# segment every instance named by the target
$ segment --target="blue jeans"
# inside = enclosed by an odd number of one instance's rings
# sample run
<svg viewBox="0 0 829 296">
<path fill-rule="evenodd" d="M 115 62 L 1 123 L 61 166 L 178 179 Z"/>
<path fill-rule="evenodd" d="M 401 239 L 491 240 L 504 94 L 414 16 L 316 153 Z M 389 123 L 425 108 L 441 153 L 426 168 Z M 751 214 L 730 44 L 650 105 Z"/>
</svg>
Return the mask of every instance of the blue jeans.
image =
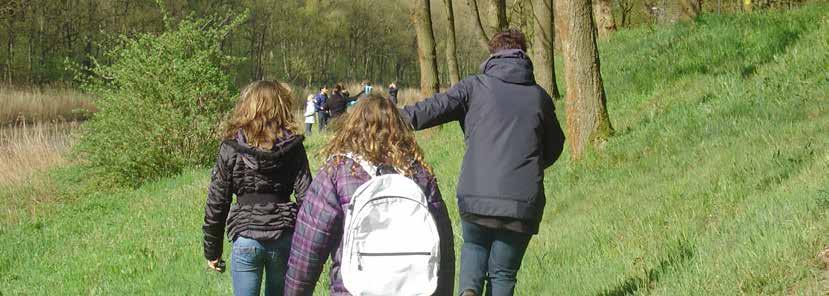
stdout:
<svg viewBox="0 0 829 296">
<path fill-rule="evenodd" d="M 265 277 L 265 295 L 283 295 L 285 276 L 287 268 L 287 262 L 291 244 L 292 232 L 283 232 L 279 239 L 267 241 L 259 241 L 243 237 L 239 237 L 233 242 L 231 262 L 231 270 L 234 295 L 260 295 L 260 288 L 264 271 Z"/>
<path fill-rule="evenodd" d="M 329 113 L 321 111 L 318 111 L 318 126 L 319 132 L 322 132 L 326 127 L 328 123 L 329 115 Z"/>
<path fill-rule="evenodd" d="M 306 137 L 310 137 L 312 134 L 312 129 L 313 123 L 305 123 L 305 135 Z"/>
<path fill-rule="evenodd" d="M 460 294 L 467 290 L 472 290 L 478 295 L 482 295 L 483 286 L 486 279 L 486 296 L 493 295 L 497 296 L 512 295 L 517 281 L 516 276 L 521 265 L 522 260 L 532 235 L 504 230 L 492 229 L 462 220 L 462 235 L 464 240 L 461 251 L 460 281 L 459 282 Z"/>
</svg>

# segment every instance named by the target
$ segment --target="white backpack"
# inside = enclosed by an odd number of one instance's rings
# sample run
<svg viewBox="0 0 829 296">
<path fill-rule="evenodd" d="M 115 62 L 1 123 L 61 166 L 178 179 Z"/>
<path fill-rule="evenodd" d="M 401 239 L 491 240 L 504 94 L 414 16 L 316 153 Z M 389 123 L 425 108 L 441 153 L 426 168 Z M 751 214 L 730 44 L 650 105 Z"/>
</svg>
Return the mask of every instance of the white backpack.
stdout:
<svg viewBox="0 0 829 296">
<path fill-rule="evenodd" d="M 373 178 L 356 189 L 347 208 L 344 227 L 341 273 L 345 287 L 352 295 L 432 295 L 436 289 L 440 255 L 439 250 L 439 238 L 436 223 L 429 210 L 427 199 L 419 186 L 412 180 L 400 174 L 389 174 L 377 176 L 378 168 L 355 155 L 345 155 L 359 164 Z"/>
</svg>

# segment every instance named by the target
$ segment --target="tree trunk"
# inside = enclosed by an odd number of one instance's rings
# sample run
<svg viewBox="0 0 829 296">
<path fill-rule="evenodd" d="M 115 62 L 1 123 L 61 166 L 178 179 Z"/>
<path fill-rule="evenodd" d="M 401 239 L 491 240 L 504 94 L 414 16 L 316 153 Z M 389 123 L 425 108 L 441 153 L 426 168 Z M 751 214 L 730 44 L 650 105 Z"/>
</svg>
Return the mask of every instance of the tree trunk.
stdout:
<svg viewBox="0 0 829 296">
<path fill-rule="evenodd" d="M 509 27 L 506 10 L 506 0 L 487 0 L 489 5 L 489 22 L 493 35 L 505 30 Z"/>
<path fill-rule="evenodd" d="M 456 39 L 455 25 L 454 22 L 453 0 L 443 0 L 447 11 L 447 22 L 448 32 L 446 50 L 446 56 L 449 75 L 451 85 L 457 84 L 460 80 L 460 77 L 457 58 Z"/>
<path fill-rule="evenodd" d="M 571 157 L 576 160 L 582 157 L 588 145 L 601 143 L 606 140 L 613 131 L 606 108 L 606 97 L 601 76 L 600 60 L 596 43 L 596 30 L 593 24 L 590 0 L 557 0 L 557 8 L 564 8 L 556 10 L 557 16 L 568 29 L 559 33 L 565 34 L 560 37 L 567 41 L 563 47 L 565 59 L 567 133 L 571 149 Z"/>
<path fill-rule="evenodd" d="M 488 46 L 489 38 L 483 26 L 477 2 L 477 0 L 467 0 L 467 3 L 471 9 L 473 20 L 475 23 L 474 28 L 475 28 L 478 41 L 481 45 L 484 50 L 488 51 Z"/>
<path fill-rule="evenodd" d="M 682 0 L 678 3 L 680 4 L 682 13 L 684 19 L 694 19 L 701 13 L 702 9 L 702 0 Z"/>
<path fill-rule="evenodd" d="M 616 31 L 616 26 L 614 18 L 612 12 L 612 7 L 611 0 L 593 0 L 592 7 L 593 12 L 596 26 L 598 30 L 599 36 L 606 36 L 610 33 Z"/>
<path fill-rule="evenodd" d="M 438 75 L 435 40 L 432 26 L 430 6 L 430 0 L 415 0 L 414 12 L 412 17 L 416 33 L 420 74 L 421 94 L 425 97 L 430 96 L 439 91 Z"/>
<path fill-rule="evenodd" d="M 553 13 L 552 0 L 532 0 L 532 5 L 534 30 L 533 41 L 532 56 L 536 81 L 538 85 L 542 86 L 553 98 L 560 98 L 560 93 L 557 86 L 554 67 L 554 49 L 553 45 L 554 39 L 554 17 Z"/>
<path fill-rule="evenodd" d="M 555 37 L 558 42 L 553 42 L 556 49 L 563 53 L 564 46 L 566 46 L 567 40 L 563 37 L 568 35 L 569 29 L 565 22 L 566 20 L 563 16 L 564 9 L 567 9 L 564 2 L 569 0 L 553 0 L 554 23 L 555 29 Z"/>
</svg>

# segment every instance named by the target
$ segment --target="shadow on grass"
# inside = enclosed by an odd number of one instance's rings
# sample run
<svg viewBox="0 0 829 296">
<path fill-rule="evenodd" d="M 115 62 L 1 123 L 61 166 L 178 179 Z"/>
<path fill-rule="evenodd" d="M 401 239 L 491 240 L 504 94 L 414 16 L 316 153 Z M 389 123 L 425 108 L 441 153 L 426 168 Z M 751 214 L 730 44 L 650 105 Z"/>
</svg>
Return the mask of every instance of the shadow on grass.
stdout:
<svg viewBox="0 0 829 296">
<path fill-rule="evenodd" d="M 643 273 L 638 276 L 633 276 L 628 278 L 620 284 L 605 291 L 598 293 L 597 296 L 618 296 L 633 295 L 638 291 L 642 289 L 649 290 L 653 288 L 660 280 L 663 274 L 667 272 L 673 267 L 684 265 L 690 261 L 694 256 L 694 249 L 692 245 L 686 241 L 680 241 L 667 257 L 661 260 L 655 267 L 651 268 L 643 265 Z"/>
</svg>

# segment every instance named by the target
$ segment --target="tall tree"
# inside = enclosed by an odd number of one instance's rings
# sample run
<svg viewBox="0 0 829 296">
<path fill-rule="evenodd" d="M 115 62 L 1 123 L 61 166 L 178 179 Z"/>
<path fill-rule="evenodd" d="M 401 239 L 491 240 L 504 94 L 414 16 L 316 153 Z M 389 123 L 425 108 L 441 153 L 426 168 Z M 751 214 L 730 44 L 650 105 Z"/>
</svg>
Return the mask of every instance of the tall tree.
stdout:
<svg viewBox="0 0 829 296">
<path fill-rule="evenodd" d="M 423 96 L 430 96 L 439 91 L 438 74 L 436 56 L 436 49 L 431 17 L 430 4 L 430 0 L 415 0 L 412 18 L 416 33 L 420 71 L 420 76 L 421 92 Z"/>
<path fill-rule="evenodd" d="M 489 21 L 492 32 L 495 34 L 498 32 L 506 30 L 509 26 L 507 18 L 506 7 L 506 0 L 487 0 L 489 5 Z"/>
<path fill-rule="evenodd" d="M 683 17 L 684 18 L 694 19 L 701 13 L 703 0 L 680 0 L 679 3 Z"/>
<path fill-rule="evenodd" d="M 488 50 L 488 44 L 489 38 L 483 26 L 483 22 L 482 22 L 479 8 L 476 0 L 467 0 L 467 3 L 470 8 L 473 19 L 475 23 L 474 27 L 476 32 L 477 39 L 480 44 L 484 50 Z"/>
<path fill-rule="evenodd" d="M 446 50 L 446 56 L 449 75 L 451 84 L 454 85 L 460 81 L 459 67 L 458 67 L 456 43 L 456 32 L 455 27 L 453 5 L 452 0 L 443 0 L 447 13 L 447 24 L 448 32 Z"/>
<path fill-rule="evenodd" d="M 566 41 L 563 47 L 565 59 L 566 99 L 567 134 L 571 148 L 571 158 L 580 159 L 589 145 L 605 141 L 613 131 L 606 108 L 606 96 L 601 75 L 600 61 L 596 41 L 597 32 L 592 17 L 591 0 L 557 0 L 556 18 L 560 20 L 567 29 L 559 31 L 562 39 Z"/>
<path fill-rule="evenodd" d="M 532 0 L 532 22 L 534 25 L 534 30 L 532 48 L 533 62 L 535 66 L 535 75 L 537 83 L 545 89 L 549 94 L 555 98 L 560 98 L 560 94 L 556 81 L 554 66 L 554 49 L 553 44 L 555 35 L 554 30 L 554 23 L 553 4 L 552 0 Z"/>
<path fill-rule="evenodd" d="M 611 0 L 593 0 L 592 4 L 595 23 L 597 27 L 600 36 L 605 36 L 611 32 L 616 31 L 616 26 L 614 17 L 612 13 L 612 7 Z"/>
</svg>

